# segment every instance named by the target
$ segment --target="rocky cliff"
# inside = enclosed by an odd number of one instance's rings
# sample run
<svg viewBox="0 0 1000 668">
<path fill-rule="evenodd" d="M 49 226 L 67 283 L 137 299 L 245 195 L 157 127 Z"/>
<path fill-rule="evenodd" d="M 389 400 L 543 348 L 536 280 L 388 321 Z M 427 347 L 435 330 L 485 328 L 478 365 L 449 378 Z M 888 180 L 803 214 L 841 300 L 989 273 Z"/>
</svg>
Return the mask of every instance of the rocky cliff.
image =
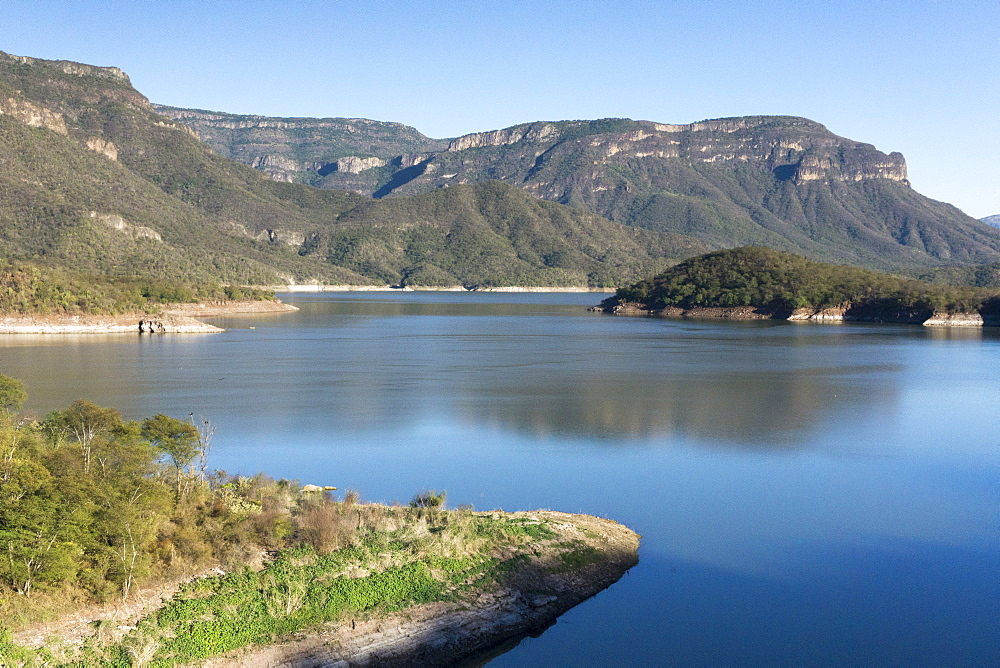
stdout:
<svg viewBox="0 0 1000 668">
<path fill-rule="evenodd" d="M 410 152 L 436 151 L 446 147 L 447 142 L 426 137 L 413 128 L 399 123 L 385 122 L 356 118 L 279 118 L 179 108 L 153 104 L 156 111 L 162 115 L 181 122 L 191 129 L 218 154 L 261 170 L 278 181 L 311 183 L 332 172 L 341 172 L 345 175 L 357 174 L 364 170 L 382 166 L 388 159 Z M 344 179 L 346 189 L 351 189 L 350 176 Z"/>
<path fill-rule="evenodd" d="M 445 151 L 448 143 L 431 140 L 403 125 L 356 119 L 274 119 L 174 110 L 177 120 L 160 115 L 119 69 L 0 55 L 0 259 L 15 258 L 98 277 L 248 284 L 378 284 L 498 286 L 610 286 L 637 278 L 708 247 L 686 236 L 628 228 L 591 213 L 539 200 L 512 186 L 493 182 L 382 200 L 266 178 L 262 171 L 284 180 L 295 179 L 302 168 L 363 180 L 373 173 L 410 170 L 423 162 L 429 149 Z M 191 121 L 206 138 L 227 137 L 244 150 L 248 165 L 218 156 L 182 120 Z M 342 137 L 341 151 L 317 157 L 310 153 L 334 135 Z"/>
<path fill-rule="evenodd" d="M 1000 260 L 1000 235 L 949 205 L 924 197 L 909 187 L 904 156 L 838 136 L 810 119 L 787 116 L 754 116 L 675 124 L 615 119 L 529 123 L 499 130 L 464 135 L 436 148 L 418 148 L 392 156 L 328 146 L 326 152 L 345 156 L 337 161 L 296 167 L 315 170 L 314 185 L 329 189 L 344 189 L 380 198 L 422 193 L 448 186 L 500 179 L 538 198 L 578 207 L 627 225 L 687 235 L 715 248 L 754 244 L 800 253 L 816 259 L 915 274 L 932 266 L 990 263 Z"/>
</svg>

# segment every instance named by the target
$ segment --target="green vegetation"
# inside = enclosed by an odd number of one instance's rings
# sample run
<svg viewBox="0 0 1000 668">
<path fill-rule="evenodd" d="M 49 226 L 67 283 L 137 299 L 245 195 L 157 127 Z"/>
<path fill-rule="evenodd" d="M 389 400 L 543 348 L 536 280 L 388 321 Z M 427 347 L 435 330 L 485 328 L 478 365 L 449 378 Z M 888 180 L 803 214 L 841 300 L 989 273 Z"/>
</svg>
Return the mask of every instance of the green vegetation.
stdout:
<svg viewBox="0 0 1000 668">
<path fill-rule="evenodd" d="M 109 315 L 134 312 L 156 312 L 163 304 L 208 301 L 238 301 L 274 299 L 273 291 L 235 286 L 151 279 L 124 279 L 110 280 L 99 277 L 86 277 L 66 270 L 41 266 L 30 262 L 15 262 L 0 260 L 0 314 L 100 314 Z"/>
<path fill-rule="evenodd" d="M 621 226 L 583 211 L 538 200 L 518 189 L 495 180 L 471 185 L 459 185 L 412 197 L 368 201 L 342 214 L 329 232 L 317 232 L 312 252 L 335 264 L 389 284 L 428 285 L 502 286 L 506 285 L 611 287 L 667 267 L 672 261 L 707 249 L 683 235 L 657 234 Z"/>
<path fill-rule="evenodd" d="M 620 285 L 708 248 L 679 235 L 637 232 L 593 215 L 552 204 L 540 205 L 529 195 L 509 186 L 482 184 L 381 203 L 359 195 L 273 181 L 251 167 L 215 155 L 182 125 L 159 114 L 125 79 L 100 71 L 86 75 L 63 72 L 63 64 L 40 60 L 29 64 L 0 52 L 0 153 L 8 157 L 0 174 L 0 259 L 73 274 L 88 282 L 160 283 L 182 286 L 219 285 L 275 285 L 284 283 L 458 285 Z M 402 126 L 359 120 L 329 120 L 339 142 L 355 131 L 369 137 L 368 147 L 350 146 L 352 155 L 381 155 L 384 151 L 442 145 Z M 83 310 L 130 310 L 129 295 L 102 288 L 106 295 L 83 299 Z M 38 310 L 75 310 L 76 290 L 72 297 L 40 295 Z M 23 121 L 42 114 L 49 127 L 31 127 Z M 293 145 L 306 135 L 289 129 Z"/>
<path fill-rule="evenodd" d="M 125 421 L 116 410 L 81 400 L 36 422 L 16 413 L 26 397 L 20 382 L 0 374 L 0 661 L 16 665 L 161 666 L 192 663 L 248 644 L 272 642 L 295 631 L 338 619 L 361 619 L 432 601 L 463 601 L 494 588 L 528 563 L 523 547 L 536 556 L 548 545 L 554 554 L 548 573 L 576 570 L 601 560 L 601 553 L 577 540 L 568 541 L 538 518 L 445 509 L 445 492 L 429 491 L 417 494 L 407 507 L 362 504 L 354 491 L 340 499 L 292 481 L 205 473 L 203 457 L 211 445 L 212 429 L 159 414 L 140 422 Z M 48 620 L 84 603 L 130 599 L 140 587 L 188 579 L 166 604 L 128 627 L 102 621 L 82 644 L 52 642 L 41 650 L 16 646 L 9 630 Z M 190 579 L 209 568 L 224 569 L 223 574 Z"/>
<path fill-rule="evenodd" d="M 905 163 L 901 154 L 883 154 L 872 146 L 835 136 L 819 123 L 796 117 L 774 116 L 720 119 L 698 123 L 696 131 L 677 128 L 665 133 L 654 123 L 621 119 L 524 124 L 505 129 L 515 133 L 531 130 L 531 138 L 514 143 L 424 154 L 421 166 L 400 160 L 359 174 L 332 172 L 317 183 L 323 188 L 345 188 L 381 197 L 418 195 L 448 185 L 499 180 L 524 189 L 541 198 L 577 207 L 630 226 L 690 236 L 710 248 L 762 245 L 824 261 L 916 275 L 940 264 L 961 265 L 997 262 L 1000 257 L 1000 234 L 947 204 L 921 196 L 905 183 Z"/>
<path fill-rule="evenodd" d="M 819 263 L 794 255 L 765 248 L 747 247 L 712 253 L 689 259 L 656 276 L 618 290 L 616 295 L 603 303 L 607 308 L 623 302 L 643 304 L 647 309 L 752 306 L 780 314 L 801 308 L 819 309 L 841 307 L 857 312 L 922 314 L 968 312 L 995 312 L 1000 303 L 997 292 L 965 287 L 943 286 L 855 268 Z"/>
<path fill-rule="evenodd" d="M 971 286 L 987 288 L 1000 288 L 1000 263 L 977 265 L 965 267 L 943 267 L 921 274 L 918 278 L 927 282 L 958 286 Z"/>
</svg>

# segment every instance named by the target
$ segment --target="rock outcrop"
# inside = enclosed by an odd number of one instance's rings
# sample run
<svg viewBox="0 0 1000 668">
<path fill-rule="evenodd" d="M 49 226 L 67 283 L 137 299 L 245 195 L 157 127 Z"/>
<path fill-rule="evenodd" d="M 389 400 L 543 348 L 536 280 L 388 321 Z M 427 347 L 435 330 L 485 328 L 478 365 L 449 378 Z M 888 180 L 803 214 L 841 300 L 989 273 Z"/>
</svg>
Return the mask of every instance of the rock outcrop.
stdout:
<svg viewBox="0 0 1000 668">
<path fill-rule="evenodd" d="M 163 242 L 160 233 L 148 227 L 131 223 L 127 221 L 120 215 L 90 211 L 88 217 L 114 230 L 130 236 L 136 239 L 148 239 L 159 242 Z"/>
<path fill-rule="evenodd" d="M 393 158 L 409 153 L 440 150 L 446 147 L 446 142 L 428 138 L 412 128 L 399 123 L 384 122 L 358 118 L 278 118 L 250 115 L 241 115 L 154 105 L 155 110 L 162 115 L 182 123 L 220 155 L 244 163 L 268 174 L 272 179 L 285 182 L 314 181 L 332 172 L 339 172 L 342 178 L 382 165 Z"/>
<path fill-rule="evenodd" d="M 30 66 L 43 65 L 47 67 L 55 65 L 65 73 L 77 76 L 87 76 L 117 80 L 129 83 L 129 78 L 122 70 L 116 67 L 103 67 L 84 64 L 71 61 L 54 61 L 14 55 L 0 51 L 0 61 L 15 62 Z"/>
<path fill-rule="evenodd" d="M 29 101 L 12 97 L 0 101 L 0 115 L 8 115 L 31 127 L 42 127 L 62 135 L 67 135 L 68 131 L 64 117 L 59 113 L 53 111 Z"/>
<path fill-rule="evenodd" d="M 92 137 L 87 140 L 86 144 L 87 148 L 98 153 L 103 155 L 113 161 L 117 161 L 118 157 L 118 153 L 117 148 L 113 142 L 97 137 Z"/>
<path fill-rule="evenodd" d="M 977 313 L 944 313 L 916 311 L 878 311 L 870 309 L 855 309 L 849 303 L 836 308 L 779 310 L 749 306 L 727 307 L 694 307 L 690 308 L 670 307 L 651 309 L 644 304 L 624 301 L 607 306 L 595 306 L 588 310 L 623 316 L 642 317 L 673 317 L 705 319 L 756 320 L 784 320 L 794 322 L 817 322 L 824 323 L 857 322 L 912 324 L 934 327 L 979 327 L 1000 325 L 1000 320 Z"/>
</svg>

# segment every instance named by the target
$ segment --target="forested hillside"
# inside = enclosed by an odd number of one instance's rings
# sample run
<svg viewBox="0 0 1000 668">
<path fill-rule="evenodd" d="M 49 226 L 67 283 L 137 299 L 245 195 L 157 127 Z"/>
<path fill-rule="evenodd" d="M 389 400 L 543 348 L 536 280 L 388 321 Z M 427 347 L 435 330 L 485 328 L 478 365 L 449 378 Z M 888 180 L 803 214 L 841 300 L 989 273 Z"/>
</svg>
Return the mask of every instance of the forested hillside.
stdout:
<svg viewBox="0 0 1000 668">
<path fill-rule="evenodd" d="M 288 283 L 364 284 L 395 283 L 569 285 L 617 285 L 706 247 L 681 235 L 640 233 L 578 210 L 536 203 L 533 197 L 509 187 L 479 183 L 464 195 L 430 193 L 413 200 L 402 198 L 390 205 L 373 205 L 366 196 L 274 181 L 245 165 L 215 155 L 184 125 L 159 115 L 120 70 L 0 54 L 0 258 L 71 272 L 85 278 L 273 285 Z"/>
<path fill-rule="evenodd" d="M 752 244 L 798 253 L 813 259 L 912 274 L 939 265 L 956 266 L 1000 261 L 1000 232 L 947 204 L 922 196 L 908 185 L 905 160 L 900 153 L 883 153 L 871 145 L 840 137 L 814 121 L 785 115 L 717 119 L 682 125 L 620 119 L 531 123 L 454 138 L 445 148 L 385 157 L 385 146 L 364 149 L 331 135 L 311 148 L 326 157 L 311 167 L 303 164 L 296 177 L 326 188 L 346 189 L 377 197 L 411 195 L 450 185 L 499 179 L 542 199 L 575 206 L 627 225 L 688 235 L 715 249 Z M 202 131 L 203 124 L 172 109 L 172 115 Z M 304 119 L 267 119 L 268 123 L 300 122 Z M 266 161 L 266 156 L 242 159 L 252 164 Z"/>
<path fill-rule="evenodd" d="M 756 307 L 778 314 L 788 314 L 797 309 L 847 308 L 856 312 L 921 314 L 924 319 L 935 313 L 997 313 L 1000 309 L 1000 292 L 993 290 L 937 285 L 851 267 L 814 262 L 803 257 L 759 247 L 745 247 L 710 253 L 689 259 L 660 274 L 620 289 L 601 305 L 610 311 L 619 304 L 632 303 L 652 311 L 673 307 L 688 309 L 696 307 Z"/>
</svg>

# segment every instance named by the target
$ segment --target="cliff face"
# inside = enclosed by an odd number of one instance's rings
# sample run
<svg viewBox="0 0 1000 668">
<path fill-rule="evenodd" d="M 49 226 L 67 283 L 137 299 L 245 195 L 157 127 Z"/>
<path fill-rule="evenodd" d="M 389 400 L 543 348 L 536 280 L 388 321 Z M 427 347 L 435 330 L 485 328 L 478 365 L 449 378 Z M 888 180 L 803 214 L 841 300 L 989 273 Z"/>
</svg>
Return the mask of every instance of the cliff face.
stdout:
<svg viewBox="0 0 1000 668">
<path fill-rule="evenodd" d="M 910 189 L 903 155 L 883 152 L 870 145 L 837 136 L 818 123 L 803 118 L 760 116 L 722 119 L 679 125 L 620 119 L 527 124 L 496 131 L 468 135 L 452 140 L 446 150 L 392 159 L 380 167 L 349 174 L 341 170 L 328 173 L 317 184 L 326 188 L 345 187 L 379 197 L 415 194 L 446 186 L 495 179 L 510 183 L 542 199 L 576 206 L 628 225 L 689 235 L 717 248 L 754 244 L 801 253 L 817 259 L 898 271 L 945 262 L 958 264 L 995 261 L 1000 251 L 1000 237 L 949 205 L 926 198 Z"/>
<path fill-rule="evenodd" d="M 157 113 L 181 122 L 191 129 L 218 154 L 261 170 L 277 181 L 311 183 L 328 173 L 341 171 L 348 175 L 381 166 L 386 160 L 407 152 L 434 151 L 444 149 L 448 142 L 427 138 L 413 128 L 397 123 L 355 118 L 279 118 L 185 109 L 161 105 L 153 105 Z"/>
<path fill-rule="evenodd" d="M 813 120 L 784 116 L 755 116 L 711 120 L 683 125 L 616 119 L 532 123 L 463 136 L 434 148 L 415 141 L 405 153 L 393 154 L 358 151 L 358 144 L 341 144 L 343 136 L 326 135 L 325 160 L 278 163 L 272 158 L 240 159 L 283 181 L 312 173 L 311 183 L 322 188 L 348 190 L 379 198 L 418 194 L 449 186 L 500 179 L 541 199 L 578 207 L 627 225 L 691 236 L 712 248 L 757 244 L 799 253 L 818 260 L 852 264 L 884 270 L 918 273 L 925 267 L 998 262 L 1000 258 L 1000 235 L 947 204 L 931 200 L 910 189 L 903 156 L 835 135 Z M 175 111 L 172 116 L 188 124 L 194 112 Z M 270 150 L 254 145 L 254 156 Z"/>
<path fill-rule="evenodd" d="M 205 137 L 239 147 L 249 164 L 219 157 L 185 124 L 159 114 L 118 69 L 0 55 L 0 257 L 15 257 L 94 275 L 271 285 L 286 283 L 454 285 L 606 286 L 632 280 L 708 248 L 690 237 L 628 228 L 591 213 L 541 201 L 510 185 L 487 183 L 377 201 L 356 194 L 274 181 L 299 179 L 304 169 L 365 183 L 374 174 L 404 172 L 424 162 L 427 150 L 448 148 L 402 125 L 357 119 L 274 119 L 174 110 L 173 115 L 196 126 Z M 315 155 L 332 135 L 342 138 L 340 153 Z"/>
<path fill-rule="evenodd" d="M 79 76 L 85 76 L 115 80 L 130 84 L 128 76 L 120 69 L 116 67 L 103 67 L 90 65 L 69 61 L 52 61 L 14 55 L 0 52 L 0 62 L 17 63 L 30 66 L 55 67 L 64 73 Z"/>
</svg>

